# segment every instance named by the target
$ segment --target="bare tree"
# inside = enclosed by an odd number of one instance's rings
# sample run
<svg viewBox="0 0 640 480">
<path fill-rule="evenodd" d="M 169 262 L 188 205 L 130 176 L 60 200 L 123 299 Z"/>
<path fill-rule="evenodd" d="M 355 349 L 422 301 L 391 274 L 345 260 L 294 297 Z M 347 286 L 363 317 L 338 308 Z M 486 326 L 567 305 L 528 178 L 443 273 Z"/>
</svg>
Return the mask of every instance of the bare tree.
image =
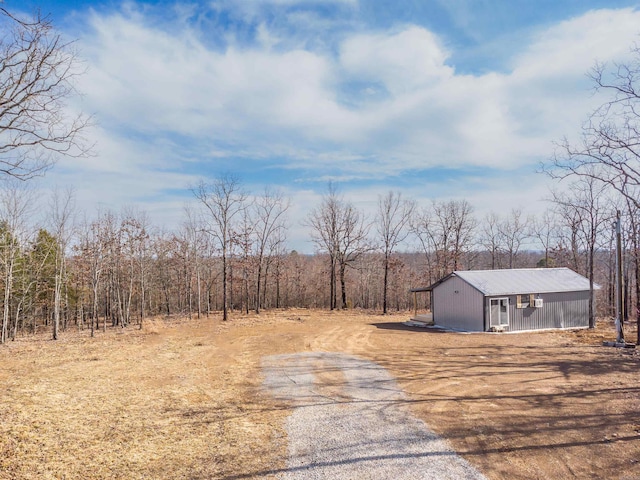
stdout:
<svg viewBox="0 0 640 480">
<path fill-rule="evenodd" d="M 145 288 L 145 268 L 149 236 L 148 232 L 149 224 L 146 212 L 127 207 L 123 212 L 120 226 L 122 247 L 122 252 L 127 265 L 128 275 L 127 285 L 122 287 L 124 291 L 122 301 L 124 314 L 122 314 L 127 325 L 131 320 L 132 299 L 136 284 L 138 286 L 140 307 L 139 314 L 139 326 L 141 330 L 144 314 Z"/>
<path fill-rule="evenodd" d="M 250 307 L 250 277 L 254 277 L 251 271 L 254 261 L 253 255 L 255 226 L 255 220 L 252 215 L 253 213 L 248 207 L 242 210 L 241 215 L 233 234 L 233 242 L 239 252 L 238 258 L 242 276 L 241 291 L 241 306 L 245 314 L 248 314 Z"/>
<path fill-rule="evenodd" d="M 635 300 L 635 311 L 637 330 L 637 336 L 636 343 L 640 346 L 640 208 L 636 207 L 628 198 L 626 202 L 628 221 L 628 230 L 630 239 L 631 253 L 631 259 L 633 263 L 633 269 L 634 273 L 633 277 Z"/>
<path fill-rule="evenodd" d="M 376 224 L 376 228 L 380 239 L 384 257 L 383 260 L 384 276 L 383 281 L 383 314 L 387 314 L 387 304 L 389 277 L 389 264 L 391 256 L 399 244 L 407 238 L 410 232 L 409 226 L 415 207 L 415 201 L 403 200 L 401 194 L 390 191 L 383 197 L 379 197 L 378 202 L 378 212 Z"/>
<path fill-rule="evenodd" d="M 286 214 L 290 204 L 288 199 L 285 198 L 281 192 L 266 188 L 261 196 L 256 199 L 253 205 L 255 224 L 254 232 L 256 253 L 256 299 L 255 310 L 259 315 L 261 306 L 261 291 L 265 267 L 265 262 L 270 253 L 278 243 L 284 241 Z"/>
<path fill-rule="evenodd" d="M 340 279 L 342 308 L 347 308 L 346 292 L 346 268 L 351 265 L 364 253 L 370 250 L 367 240 L 369 225 L 366 224 L 364 216 L 351 204 L 338 195 L 333 185 L 329 185 L 329 191 L 323 198 L 320 207 L 311 211 L 307 218 L 307 225 L 312 228 L 311 238 L 320 251 L 328 254 L 330 266 L 330 309 L 334 310 L 337 306 L 337 292 L 336 283 L 338 278 Z"/>
<path fill-rule="evenodd" d="M 196 280 L 196 292 L 197 314 L 198 320 L 201 316 L 202 310 L 202 253 L 204 241 L 201 226 L 201 220 L 191 206 L 187 205 L 184 209 L 185 217 L 184 228 L 187 239 L 190 246 L 191 254 Z"/>
<path fill-rule="evenodd" d="M 32 249 L 28 252 L 23 252 L 18 261 L 21 267 L 17 273 L 18 279 L 15 297 L 15 311 L 13 312 L 14 322 L 12 335 L 12 339 L 16 339 L 19 325 L 25 326 L 27 322 L 26 314 L 29 310 L 32 314 L 31 320 L 32 330 L 35 334 L 36 328 L 36 319 L 33 311 L 38 302 L 39 297 L 42 298 L 42 291 L 37 291 L 36 287 L 45 275 L 43 275 L 54 254 L 54 249 L 50 249 L 41 243 L 38 245 L 38 240 L 43 240 L 43 231 L 41 230 L 38 235 L 31 243 Z"/>
<path fill-rule="evenodd" d="M 193 194 L 202 204 L 206 211 L 208 220 L 204 230 L 215 239 L 221 251 L 222 266 L 223 300 L 223 321 L 228 320 L 228 292 L 227 275 L 228 259 L 232 240 L 231 236 L 234 218 L 245 209 L 246 194 L 242 191 L 239 180 L 234 175 L 222 175 L 212 183 L 208 184 L 202 181 L 192 189 Z"/>
<path fill-rule="evenodd" d="M 98 219 L 91 222 L 85 221 L 81 229 L 79 243 L 77 249 L 87 265 L 87 273 L 91 288 L 91 324 L 90 329 L 92 338 L 94 335 L 95 329 L 99 327 L 99 290 L 104 264 L 105 249 L 102 240 L 100 216 L 98 214 Z"/>
<path fill-rule="evenodd" d="M 170 234 L 164 230 L 160 230 L 156 235 L 151 245 L 152 251 L 155 261 L 155 270 L 152 276 L 156 282 L 158 312 L 164 311 L 167 316 L 171 315 L 171 295 L 170 291 L 172 282 L 170 267 L 172 246 L 172 239 Z"/>
<path fill-rule="evenodd" d="M 136 238 L 136 245 L 137 263 L 139 271 L 140 293 L 140 319 L 139 328 L 142 329 L 143 323 L 145 316 L 145 308 L 147 285 L 146 274 L 147 276 L 150 236 L 149 230 L 151 225 L 148 215 L 144 212 L 139 212 L 137 219 L 137 225 L 139 234 Z"/>
<path fill-rule="evenodd" d="M 580 272 L 586 272 L 586 265 L 582 260 L 581 253 L 584 249 L 583 240 L 580 234 L 580 225 L 582 221 L 578 211 L 566 205 L 556 203 L 555 211 L 559 219 L 557 238 L 552 252 L 556 260 L 558 265 L 568 266 L 574 270 Z"/>
<path fill-rule="evenodd" d="M 55 260 L 56 270 L 55 277 L 54 300 L 53 339 L 58 340 L 61 313 L 62 299 L 62 290 L 65 282 L 66 270 L 66 252 L 73 230 L 73 216 L 75 208 L 74 199 L 74 194 L 72 189 L 68 189 L 63 192 L 56 190 L 52 193 L 50 208 L 50 219 L 53 233 L 58 244 L 57 246 Z"/>
<path fill-rule="evenodd" d="M 486 215 L 482 224 L 480 236 L 480 242 L 491 255 L 491 269 L 495 269 L 500 265 L 499 259 L 501 251 L 501 238 L 499 230 L 499 226 L 501 222 L 500 217 L 495 212 L 491 212 Z"/>
<path fill-rule="evenodd" d="M 424 208 L 419 211 L 415 212 L 411 222 L 411 231 L 418 241 L 422 249 L 426 263 L 427 276 L 426 280 L 429 285 L 433 283 L 434 277 L 440 273 L 436 271 L 439 264 L 439 254 L 435 229 L 433 212 L 429 208 Z"/>
<path fill-rule="evenodd" d="M 284 229 L 278 229 L 270 240 L 265 271 L 265 284 L 263 300 L 266 304 L 267 282 L 267 274 L 270 268 L 273 272 L 272 277 L 275 284 L 274 301 L 273 303 L 277 309 L 281 307 L 282 287 L 284 272 L 286 265 L 287 246 L 286 245 L 286 233 Z"/>
<path fill-rule="evenodd" d="M 7 330 L 9 326 L 11 303 L 13 293 L 14 277 L 21 246 L 19 237 L 25 233 L 25 221 L 31 212 L 32 204 L 32 191 L 17 183 L 8 181 L 0 191 L 0 235 L 0 259 L 4 273 L 4 287 L 2 324 L 0 336 L 0 343 L 5 343 L 7 336 Z"/>
<path fill-rule="evenodd" d="M 440 278 L 453 270 L 457 270 L 464 254 L 471 248 L 477 223 L 473 215 L 473 207 L 465 200 L 452 200 L 447 202 L 438 202 L 434 201 L 430 210 L 424 209 L 414 220 L 412 227 L 413 232 L 419 240 L 428 259 L 432 253 L 435 257 L 434 268 L 436 278 Z M 430 282 L 432 273 L 430 268 Z"/>
<path fill-rule="evenodd" d="M 631 51 L 632 57 L 625 63 L 609 65 L 597 63 L 589 74 L 594 84 L 596 92 L 608 95 L 608 99 L 592 113 L 582 127 L 581 140 L 576 145 L 565 138 L 558 145 L 559 149 L 549 165 L 543 166 L 543 170 L 555 177 L 577 176 L 586 177 L 605 183 L 618 192 L 637 207 L 640 207 L 640 47 L 636 46 Z"/>
<path fill-rule="evenodd" d="M 531 234 L 540 244 L 544 250 L 544 258 L 542 266 L 546 268 L 551 267 L 553 262 L 549 255 L 557 236 L 557 217 L 551 209 L 545 210 L 540 218 L 534 216 L 531 219 Z"/>
<path fill-rule="evenodd" d="M 55 155 L 84 156 L 89 152 L 81 135 L 88 125 L 88 119 L 80 115 L 70 117 L 67 102 L 75 93 L 74 81 L 76 76 L 81 73 L 73 46 L 54 31 L 49 20 L 37 14 L 30 20 L 19 18 L 0 6 L 0 28 L 3 33 L 0 39 L 0 172 L 21 179 L 28 179 L 45 171 L 55 159 Z"/>
<path fill-rule="evenodd" d="M 336 283 L 336 267 L 338 252 L 338 226 L 342 200 L 338 195 L 334 186 L 330 184 L 327 194 L 323 196 L 321 204 L 318 208 L 312 210 L 308 215 L 306 225 L 312 228 L 311 238 L 320 252 L 325 252 L 328 256 L 329 260 L 330 290 L 330 310 L 335 309 L 337 304 Z"/>
<path fill-rule="evenodd" d="M 517 256 L 523 244 L 529 236 L 528 220 L 522 220 L 522 211 L 519 209 L 512 209 L 509 215 L 498 224 L 498 229 L 502 244 L 509 257 L 509 268 L 514 268 L 516 265 Z"/>
<path fill-rule="evenodd" d="M 344 310 L 348 307 L 346 291 L 346 269 L 354 264 L 362 255 L 372 250 L 368 240 L 368 236 L 370 225 L 366 223 L 365 216 L 349 202 L 343 202 L 339 211 L 338 221 L 337 254 L 338 269 L 341 288 L 341 305 Z"/>
<path fill-rule="evenodd" d="M 609 225 L 608 221 L 612 218 L 609 206 L 609 200 L 606 196 L 606 185 L 590 176 L 579 179 L 570 185 L 567 193 L 554 193 L 553 201 L 560 207 L 565 217 L 571 224 L 572 231 L 579 236 L 579 239 L 584 247 L 585 255 L 586 274 L 589 279 L 590 290 L 589 311 L 589 327 L 595 329 L 594 289 L 594 263 L 598 239 L 604 228 Z"/>
</svg>

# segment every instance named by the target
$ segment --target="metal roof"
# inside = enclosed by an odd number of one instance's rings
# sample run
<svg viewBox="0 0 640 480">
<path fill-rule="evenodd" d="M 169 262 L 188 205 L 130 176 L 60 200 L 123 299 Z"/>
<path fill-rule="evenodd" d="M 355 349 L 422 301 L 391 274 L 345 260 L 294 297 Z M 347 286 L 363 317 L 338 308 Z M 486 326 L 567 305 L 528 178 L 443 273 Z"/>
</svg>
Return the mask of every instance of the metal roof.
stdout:
<svg viewBox="0 0 640 480">
<path fill-rule="evenodd" d="M 589 279 L 567 268 L 534 268 L 530 269 L 477 270 L 459 271 L 452 272 L 451 276 L 458 276 L 481 292 L 485 295 L 506 295 L 532 293 L 568 292 L 589 290 Z M 594 289 L 600 289 L 598 285 L 594 284 Z"/>
</svg>

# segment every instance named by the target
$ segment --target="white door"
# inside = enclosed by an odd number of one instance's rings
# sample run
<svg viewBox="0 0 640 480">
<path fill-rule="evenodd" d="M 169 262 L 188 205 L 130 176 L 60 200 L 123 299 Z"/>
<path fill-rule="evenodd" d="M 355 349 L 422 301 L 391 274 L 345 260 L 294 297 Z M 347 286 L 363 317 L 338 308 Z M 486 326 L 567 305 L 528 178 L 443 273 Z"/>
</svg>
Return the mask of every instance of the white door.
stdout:
<svg viewBox="0 0 640 480">
<path fill-rule="evenodd" d="M 490 299 L 490 326 L 505 326 L 509 324 L 509 313 L 508 304 L 509 306 L 508 298 L 498 298 L 494 299 Z"/>
</svg>

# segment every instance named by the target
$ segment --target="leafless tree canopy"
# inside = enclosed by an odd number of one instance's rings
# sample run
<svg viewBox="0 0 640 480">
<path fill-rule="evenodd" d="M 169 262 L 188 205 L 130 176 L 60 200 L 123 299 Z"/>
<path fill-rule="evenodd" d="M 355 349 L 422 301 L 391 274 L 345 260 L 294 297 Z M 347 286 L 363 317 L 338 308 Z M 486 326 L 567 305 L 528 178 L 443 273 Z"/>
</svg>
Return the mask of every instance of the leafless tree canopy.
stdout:
<svg viewBox="0 0 640 480">
<path fill-rule="evenodd" d="M 636 45 L 631 51 L 631 58 L 622 64 L 596 64 L 589 74 L 593 82 L 596 93 L 605 95 L 606 99 L 589 117 L 582 127 L 580 142 L 572 143 L 566 138 L 558 144 L 558 150 L 549 164 L 542 169 L 555 178 L 577 177 L 590 181 L 590 191 L 596 191 L 599 185 L 617 194 L 623 201 L 627 212 L 626 216 L 633 218 L 640 207 L 640 48 Z M 564 212 L 565 219 L 572 225 L 572 245 L 577 244 L 584 217 L 578 209 L 565 207 L 568 202 L 559 202 L 565 205 Z M 638 257 L 638 229 L 631 228 L 629 232 L 631 237 L 632 255 Z M 591 251 L 586 258 L 589 269 L 593 269 L 594 255 Z M 640 307 L 636 304 L 636 316 L 638 327 L 640 327 Z M 640 278 L 640 263 L 634 266 L 636 278 Z M 589 232 L 589 245 L 594 243 L 593 232 Z M 574 262 L 576 269 L 580 255 L 574 255 Z M 593 210 L 593 206 L 586 202 L 588 210 Z M 582 203 L 581 197 L 576 195 L 575 199 Z M 591 217 L 594 211 L 589 211 L 589 217 L 594 221 Z M 577 248 L 570 248 L 575 252 Z"/>
<path fill-rule="evenodd" d="M 383 260 L 384 276 L 383 283 L 383 313 L 387 315 L 388 309 L 388 291 L 390 259 L 398 245 L 406 240 L 410 233 L 409 227 L 415 208 L 415 202 L 410 200 L 403 200 L 400 192 L 396 193 L 389 191 L 384 197 L 380 196 L 378 200 L 378 212 L 376 220 L 376 229 L 378 234 L 378 238 L 381 242 L 381 249 L 384 257 Z"/>
<path fill-rule="evenodd" d="M 516 258 L 524 243 L 530 235 L 529 228 L 531 221 L 523 218 L 521 209 L 512 209 L 508 216 L 498 224 L 498 232 L 505 250 L 508 255 L 509 263 L 509 268 L 513 268 L 516 263 Z"/>
<path fill-rule="evenodd" d="M 223 319 L 228 320 L 228 291 L 227 270 L 230 252 L 234 242 L 235 223 L 245 209 L 247 196 L 242 190 L 238 178 L 232 175 L 222 175 L 209 184 L 201 181 L 192 191 L 203 207 L 207 218 L 205 230 L 216 242 L 221 251 L 223 288 Z"/>
<path fill-rule="evenodd" d="M 636 207 L 640 206 L 640 47 L 636 47 L 632 50 L 633 56 L 627 63 L 610 65 L 598 64 L 589 72 L 597 92 L 607 94 L 608 98 L 600 107 L 596 109 L 582 127 L 581 143 L 573 144 L 566 139 L 559 143 L 559 150 L 550 165 L 544 169 L 553 176 L 561 178 L 570 175 L 575 175 L 594 178 L 607 184 L 632 202 Z"/>
<path fill-rule="evenodd" d="M 264 280 L 264 274 L 269 268 L 274 258 L 274 254 L 279 250 L 286 237 L 285 233 L 286 227 L 286 214 L 290 204 L 283 194 L 279 191 L 266 188 L 261 196 L 257 197 L 253 207 L 253 211 L 255 219 L 255 226 L 252 239 L 255 246 L 256 278 L 256 292 L 255 311 L 259 314 L 262 302 L 261 295 L 266 291 L 261 287 Z"/>
<path fill-rule="evenodd" d="M 425 254 L 430 265 L 429 270 L 435 272 L 435 276 L 429 279 L 429 284 L 454 270 L 458 270 L 465 252 L 472 247 L 477 222 L 473 215 L 473 207 L 465 200 L 452 200 L 447 202 L 440 202 L 434 201 L 431 208 L 425 208 L 415 216 L 412 226 L 412 232 L 418 240 Z"/>
<path fill-rule="evenodd" d="M 589 300 L 589 323 L 591 328 L 595 327 L 594 287 L 596 251 L 598 239 L 602 238 L 613 217 L 612 206 L 606 197 L 606 185 L 598 182 L 593 177 L 583 177 L 570 185 L 568 193 L 555 192 L 553 199 L 560 217 L 565 219 L 565 223 L 570 226 L 571 236 L 575 262 L 574 269 L 584 274 L 589 278 L 591 295 Z M 579 252 L 584 252 L 584 269 L 580 268 L 577 259 L 583 257 Z"/>
<path fill-rule="evenodd" d="M 334 187 L 330 184 L 328 193 L 323 197 L 322 204 L 317 208 L 312 210 L 307 218 L 307 224 L 311 229 L 311 238 L 320 252 L 327 254 L 329 259 L 330 295 L 331 310 L 337 307 L 337 295 L 336 280 L 340 280 L 342 308 L 347 308 L 346 282 L 346 275 L 347 267 L 352 266 L 362 255 L 371 250 L 368 240 L 370 225 L 366 221 L 365 216 L 349 202 L 339 195 Z"/>
<path fill-rule="evenodd" d="M 37 14 L 30 20 L 19 19 L 0 6 L 0 172 L 21 179 L 28 179 L 45 171 L 53 162 L 58 154 L 82 156 L 89 152 L 81 135 L 89 123 L 87 117 L 71 114 L 67 102 L 75 94 L 74 79 L 80 72 L 76 55 L 71 44 L 54 31 L 49 20 Z"/>
<path fill-rule="evenodd" d="M 0 343 L 46 328 L 55 336 L 73 326 L 90 329 L 92 335 L 110 326 L 124 328 L 136 322 L 141 327 L 147 315 L 206 315 L 227 310 L 232 319 L 233 312 L 293 307 L 316 308 L 350 308 L 407 310 L 414 305 L 410 289 L 429 284 L 455 269 L 507 268 L 511 259 L 515 268 L 542 266 L 569 266 L 601 285 L 592 313 L 609 316 L 614 285 L 610 224 L 607 220 L 608 196 L 602 196 L 604 184 L 583 179 L 555 200 L 556 207 L 524 222 L 519 211 L 489 215 L 478 223 L 466 201 L 430 202 L 412 220 L 413 231 L 407 236 L 407 216 L 415 205 L 394 192 L 380 198 L 375 228 L 369 228 L 365 214 L 330 188 L 307 218 L 318 253 L 302 254 L 287 248 L 285 216 L 289 202 L 280 192 L 246 193 L 236 178 L 226 176 L 194 187 L 196 201 L 185 213 L 185 223 L 173 232 L 153 227 L 144 213 L 124 208 L 122 212 L 101 211 L 75 226 L 71 193 L 54 193 L 46 227 L 30 224 L 28 183 L 16 181 L 18 191 L 0 190 L 0 285 L 3 301 Z M 625 299 L 628 313 L 637 311 L 639 290 L 638 209 L 630 208 L 623 218 L 625 237 L 625 269 L 629 274 Z M 531 230 L 541 238 L 532 244 L 522 239 L 509 243 L 497 228 L 506 222 L 546 226 Z M 496 228 L 481 228 L 483 223 Z"/>
</svg>

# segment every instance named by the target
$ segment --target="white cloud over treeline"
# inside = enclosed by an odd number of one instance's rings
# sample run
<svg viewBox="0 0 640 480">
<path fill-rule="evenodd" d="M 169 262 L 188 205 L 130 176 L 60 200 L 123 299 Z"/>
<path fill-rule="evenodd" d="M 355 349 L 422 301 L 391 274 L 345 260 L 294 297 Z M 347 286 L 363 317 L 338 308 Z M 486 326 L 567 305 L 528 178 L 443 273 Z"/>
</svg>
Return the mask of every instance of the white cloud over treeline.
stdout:
<svg viewBox="0 0 640 480">
<path fill-rule="evenodd" d="M 98 126 L 95 130 L 101 162 L 67 164 L 66 172 L 77 179 L 86 172 L 100 170 L 130 178 L 146 175 L 142 190 L 152 198 L 168 188 L 229 167 L 222 159 L 242 160 L 244 168 L 270 168 L 282 173 L 267 180 L 290 184 L 316 178 L 377 180 L 410 174 L 415 176 L 434 168 L 457 168 L 464 176 L 465 169 L 486 167 L 502 173 L 532 165 L 551 156 L 553 141 L 578 132 L 582 121 L 601 100 L 592 94 L 586 72 L 597 62 L 623 61 L 640 32 L 640 12 L 633 9 L 597 10 L 534 31 L 526 47 L 509 52 L 506 70 L 458 74 L 447 39 L 418 24 L 400 24 L 390 29 L 344 28 L 344 19 L 321 18 L 324 23 L 341 22 L 340 35 L 318 48 L 318 42 L 304 42 L 304 31 L 277 28 L 277 22 L 260 21 L 264 1 L 245 2 L 245 11 L 233 15 L 251 15 L 254 28 L 252 43 L 238 39 L 237 31 L 225 32 L 225 23 L 204 21 L 191 11 L 175 22 L 155 21 L 146 9 L 132 4 L 116 11 L 88 13 L 79 45 L 89 70 L 80 80 L 86 109 L 95 113 Z M 357 2 L 334 2 L 352 10 L 357 16 Z M 216 3 L 214 10 L 219 14 L 230 4 Z M 467 195 L 482 197 L 479 185 Z M 298 2 L 279 0 L 280 6 Z M 517 194 L 522 189 L 507 185 Z"/>
</svg>

